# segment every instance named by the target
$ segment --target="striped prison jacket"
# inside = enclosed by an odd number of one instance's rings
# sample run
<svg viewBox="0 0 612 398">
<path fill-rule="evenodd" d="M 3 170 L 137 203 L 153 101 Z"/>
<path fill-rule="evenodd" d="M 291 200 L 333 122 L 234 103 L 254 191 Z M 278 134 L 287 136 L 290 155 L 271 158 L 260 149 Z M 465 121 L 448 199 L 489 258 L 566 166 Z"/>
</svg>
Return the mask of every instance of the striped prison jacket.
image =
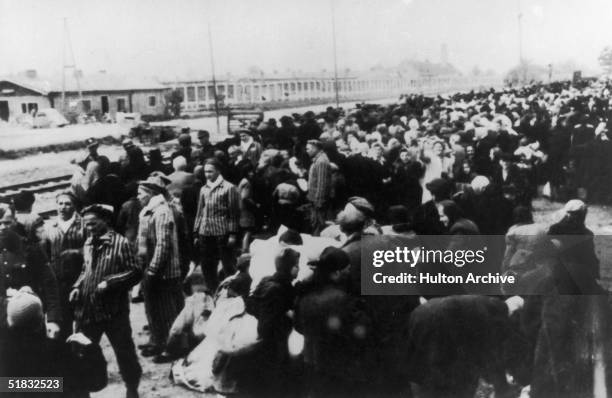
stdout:
<svg viewBox="0 0 612 398">
<path fill-rule="evenodd" d="M 137 241 L 137 257 L 143 271 L 165 280 L 177 279 L 181 277 L 181 262 L 177 226 L 173 209 L 163 195 L 159 194 L 151 199 L 148 205 L 143 208 L 139 216 L 139 225 Z"/>
<path fill-rule="evenodd" d="M 70 280 L 73 276 L 74 270 L 63 269 L 60 257 L 62 253 L 68 250 L 77 250 L 82 253 L 84 243 L 86 238 L 86 231 L 81 217 L 76 213 L 72 222 L 65 233 L 61 228 L 58 220 L 53 221 L 46 226 L 41 243 L 43 248 L 49 259 L 52 267 L 55 273 L 59 283 Z M 79 269 L 77 276 L 79 275 L 81 270 Z M 68 283 L 74 283 L 74 279 Z"/>
<path fill-rule="evenodd" d="M 129 311 L 129 299 L 128 290 L 139 281 L 142 271 L 137 262 L 127 239 L 113 231 L 109 231 L 97 239 L 89 237 L 83 247 L 84 263 L 83 271 L 73 286 L 81 291 L 75 312 L 75 317 L 81 325 L 107 321 L 124 311 Z M 101 293 L 97 291 L 97 285 L 103 281 L 107 281 L 108 286 L 107 290 Z"/>
<path fill-rule="evenodd" d="M 198 208 L 194 225 L 194 232 L 202 236 L 221 236 L 232 233 L 237 233 L 239 229 L 240 207 L 240 195 L 235 185 L 225 180 L 220 176 L 221 181 L 216 181 L 212 184 L 209 182 L 201 188 L 198 204 Z"/>
<path fill-rule="evenodd" d="M 308 189 L 307 198 L 314 206 L 318 208 L 322 207 L 329 202 L 331 196 L 332 186 L 332 170 L 330 162 L 326 154 L 321 150 L 314 158 L 308 174 Z"/>
</svg>

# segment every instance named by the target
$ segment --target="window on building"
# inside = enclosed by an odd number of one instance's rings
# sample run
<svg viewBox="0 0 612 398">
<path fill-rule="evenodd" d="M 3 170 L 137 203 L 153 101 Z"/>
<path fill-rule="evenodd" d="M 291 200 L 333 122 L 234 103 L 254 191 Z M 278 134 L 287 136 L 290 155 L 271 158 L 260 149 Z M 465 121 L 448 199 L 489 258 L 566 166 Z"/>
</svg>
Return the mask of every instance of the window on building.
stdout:
<svg viewBox="0 0 612 398">
<path fill-rule="evenodd" d="M 157 97 L 155 96 L 149 96 L 148 99 L 148 106 L 151 107 L 155 107 L 157 104 Z"/>
<path fill-rule="evenodd" d="M 215 95 L 214 90 L 214 86 L 210 85 L 212 86 L 208 86 L 208 98 L 213 101 L 214 101 Z"/>
<path fill-rule="evenodd" d="M 25 114 L 27 113 L 27 105 L 26 103 L 22 103 L 21 105 L 22 113 Z"/>
<path fill-rule="evenodd" d="M 206 101 L 206 87 L 204 86 L 198 86 L 197 93 L 198 101 L 202 102 Z"/>
<path fill-rule="evenodd" d="M 228 85 L 228 89 L 227 96 L 228 99 L 233 99 L 234 97 L 234 85 Z"/>
<path fill-rule="evenodd" d="M 117 111 L 120 112 L 126 112 L 126 100 L 123 98 L 118 98 L 117 101 Z"/>
<path fill-rule="evenodd" d="M 196 100 L 196 93 L 194 85 L 193 86 L 187 87 L 187 102 L 195 102 Z"/>
<path fill-rule="evenodd" d="M 83 112 L 90 112 L 91 110 L 91 100 L 83 100 L 82 103 L 82 108 Z"/>
<path fill-rule="evenodd" d="M 28 113 L 32 113 L 32 112 L 36 113 L 38 110 L 38 104 L 36 103 L 29 103 L 27 104 L 28 108 Z"/>
</svg>

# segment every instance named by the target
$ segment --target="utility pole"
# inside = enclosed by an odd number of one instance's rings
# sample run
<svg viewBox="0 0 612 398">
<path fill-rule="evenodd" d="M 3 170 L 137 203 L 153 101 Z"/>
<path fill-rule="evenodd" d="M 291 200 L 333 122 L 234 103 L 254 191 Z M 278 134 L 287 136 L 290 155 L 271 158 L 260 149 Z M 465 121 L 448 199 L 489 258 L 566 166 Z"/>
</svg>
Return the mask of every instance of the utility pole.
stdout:
<svg viewBox="0 0 612 398">
<path fill-rule="evenodd" d="M 548 65 L 548 82 L 551 83 L 552 79 L 553 68 L 553 64 L 551 63 L 549 64 Z"/>
<path fill-rule="evenodd" d="M 62 112 L 65 113 L 66 111 L 66 98 L 65 94 L 66 88 L 66 69 L 72 69 L 74 77 L 76 81 L 77 89 L 79 96 L 79 104 L 82 104 L 82 91 L 80 86 L 79 73 L 76 64 L 69 30 L 67 20 L 66 18 L 63 19 L 64 31 L 64 39 L 62 47 L 62 58 L 63 62 L 62 75 Z M 68 45 L 68 49 L 70 54 L 71 60 L 71 64 L 67 64 L 66 57 L 66 45 Z"/>
<path fill-rule="evenodd" d="M 335 0 L 330 0 L 331 7 L 332 27 L 333 42 L 334 68 L 334 84 L 335 92 L 336 108 L 339 108 L 339 95 L 338 76 L 337 55 L 336 38 L 335 15 L 335 10 L 333 2 Z"/>
<path fill-rule="evenodd" d="M 216 118 L 217 134 L 220 134 L 220 128 L 219 111 L 217 90 L 217 86 L 215 73 L 214 58 L 211 29 L 210 20 L 208 26 L 208 34 L 210 55 L 212 75 L 213 91 L 215 110 Z"/>
<path fill-rule="evenodd" d="M 519 60 L 519 64 L 523 64 L 523 58 L 522 39 L 522 19 L 521 2 L 522 1 L 518 0 L 518 40 Z"/>
</svg>

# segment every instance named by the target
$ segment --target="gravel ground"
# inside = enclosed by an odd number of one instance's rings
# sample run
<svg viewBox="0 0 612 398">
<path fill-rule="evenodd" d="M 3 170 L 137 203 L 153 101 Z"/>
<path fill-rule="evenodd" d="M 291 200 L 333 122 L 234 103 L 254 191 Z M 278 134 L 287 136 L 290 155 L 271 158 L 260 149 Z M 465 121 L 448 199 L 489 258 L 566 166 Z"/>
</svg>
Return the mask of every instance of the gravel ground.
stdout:
<svg viewBox="0 0 612 398">
<path fill-rule="evenodd" d="M 143 370 L 143 374 L 139 389 L 141 398 L 161 398 L 172 397 L 191 398 L 214 397 L 216 394 L 204 394 L 173 385 L 169 378 L 171 364 L 156 364 L 152 362 L 151 358 L 145 358 L 139 355 L 139 360 Z M 125 394 L 125 388 L 119 372 L 114 353 L 106 337 L 104 336 L 101 343 L 106 358 L 108 362 L 109 385 L 101 391 L 93 394 L 91 394 L 92 398 L 122 398 Z M 143 331 L 143 327 L 146 323 L 146 317 L 144 311 L 144 306 L 141 302 L 137 304 L 132 304 L 130 317 L 133 330 L 133 334 L 136 346 L 148 342 L 148 332 Z"/>
</svg>

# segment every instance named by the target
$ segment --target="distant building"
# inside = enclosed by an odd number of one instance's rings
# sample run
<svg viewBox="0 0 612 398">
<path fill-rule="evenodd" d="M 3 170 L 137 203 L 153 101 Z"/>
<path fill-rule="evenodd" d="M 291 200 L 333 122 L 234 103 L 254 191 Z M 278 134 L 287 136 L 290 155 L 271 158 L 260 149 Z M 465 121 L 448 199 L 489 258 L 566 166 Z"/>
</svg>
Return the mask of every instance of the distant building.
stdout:
<svg viewBox="0 0 612 398">
<path fill-rule="evenodd" d="M 165 101 L 165 94 L 170 88 L 155 81 L 146 79 L 130 80 L 111 75 L 103 71 L 93 74 L 83 74 L 79 72 L 78 81 L 75 75 L 67 78 L 65 84 L 55 81 L 39 77 L 35 71 L 31 70 L 23 74 L 5 77 L 0 77 L 0 119 L 6 121 L 18 120 L 20 116 L 39 109 L 54 108 L 64 113 L 72 112 L 97 113 L 101 115 L 108 113 L 113 118 L 117 112 L 135 112 L 145 115 L 158 115 L 164 113 Z"/>
<path fill-rule="evenodd" d="M 282 102 L 295 103 L 318 101 L 334 102 L 336 96 L 335 79 L 334 73 L 329 71 L 308 74 L 302 72 L 265 74 L 261 71 L 242 77 L 225 76 L 215 79 L 218 103 L 220 107 L 232 106 L 237 107 L 269 104 Z M 450 64 L 437 64 L 428 62 L 404 61 L 399 66 L 391 68 L 377 67 L 365 72 L 357 72 L 346 70 L 338 73 L 338 95 L 340 100 L 361 100 L 387 98 L 409 92 L 419 92 L 440 85 L 452 86 L 454 81 L 462 78 L 461 73 Z M 162 81 L 166 86 L 182 91 L 184 100 L 181 105 L 183 113 L 192 113 L 214 109 L 214 85 L 211 77 L 194 78 Z"/>
<path fill-rule="evenodd" d="M 318 74 L 282 74 L 276 73 L 269 75 L 234 77 L 226 77 L 215 79 L 218 104 L 222 107 L 285 102 L 295 102 L 328 99 L 331 103 L 335 97 L 335 80 L 333 74 L 326 72 Z M 195 112 L 214 109 L 215 103 L 215 86 L 211 77 L 203 77 L 163 82 L 169 87 L 181 90 L 183 95 L 182 111 L 187 112 Z M 356 77 L 346 73 L 338 77 L 338 91 L 343 96 L 349 90 L 357 90 Z"/>
</svg>

